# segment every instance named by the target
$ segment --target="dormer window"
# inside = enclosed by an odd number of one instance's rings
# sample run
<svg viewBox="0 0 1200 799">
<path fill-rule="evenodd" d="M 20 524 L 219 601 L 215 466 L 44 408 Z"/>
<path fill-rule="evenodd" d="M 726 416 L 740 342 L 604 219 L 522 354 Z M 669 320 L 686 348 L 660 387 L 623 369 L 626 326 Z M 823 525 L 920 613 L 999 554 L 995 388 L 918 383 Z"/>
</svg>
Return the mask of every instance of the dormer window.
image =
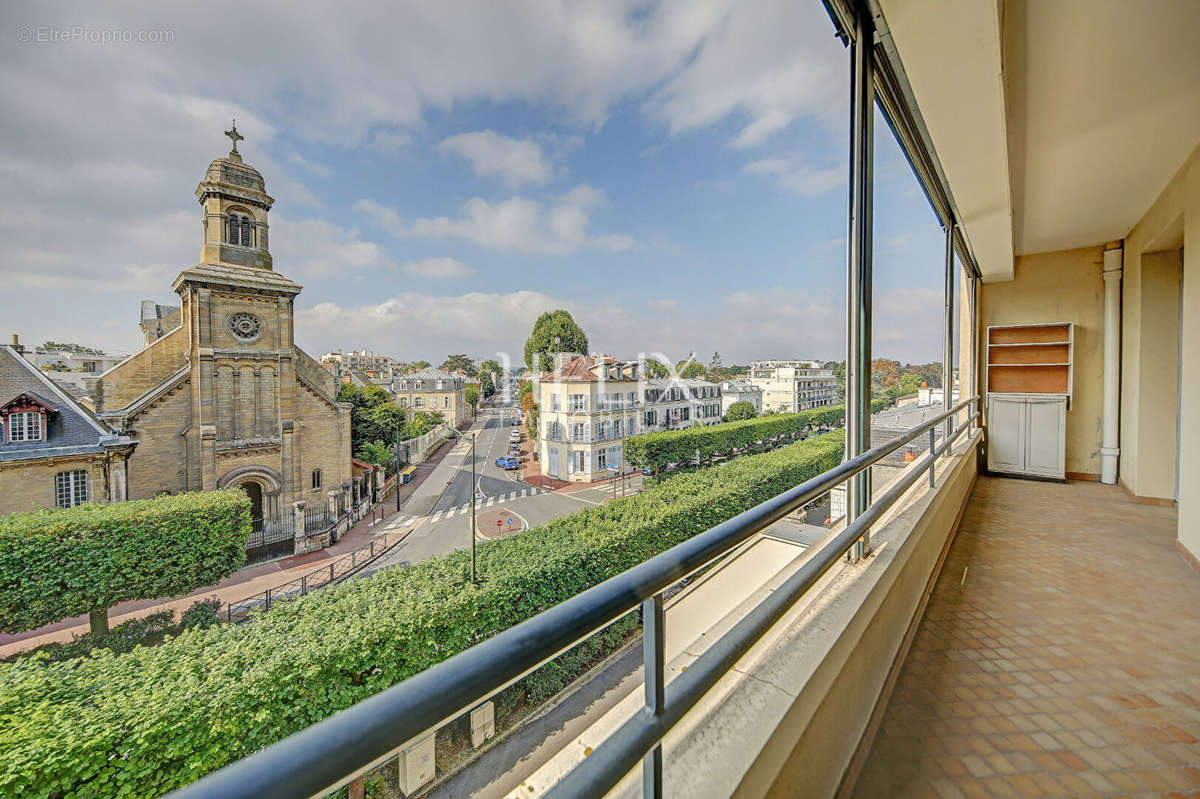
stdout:
<svg viewBox="0 0 1200 799">
<path fill-rule="evenodd" d="M 42 412 L 30 411 L 9 414 L 7 418 L 8 441 L 13 442 L 36 441 L 44 440 L 45 434 L 44 414 Z"/>
</svg>

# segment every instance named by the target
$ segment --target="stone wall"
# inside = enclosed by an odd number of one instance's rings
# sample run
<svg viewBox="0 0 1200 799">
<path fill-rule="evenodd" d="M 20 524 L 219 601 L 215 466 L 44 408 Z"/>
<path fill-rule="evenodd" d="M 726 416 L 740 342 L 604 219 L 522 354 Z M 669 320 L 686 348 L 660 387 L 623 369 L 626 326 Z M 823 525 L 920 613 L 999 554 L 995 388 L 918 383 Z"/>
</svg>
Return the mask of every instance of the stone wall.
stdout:
<svg viewBox="0 0 1200 799">
<path fill-rule="evenodd" d="M 119 410 L 128 406 L 156 387 L 168 376 L 176 373 L 187 364 L 186 356 L 188 345 L 187 330 L 180 327 L 163 336 L 149 346 L 119 364 L 99 377 L 84 381 L 95 412 Z"/>
<path fill-rule="evenodd" d="M 106 456 L 101 453 L 84 455 L 0 462 L 0 514 L 56 507 L 55 476 L 59 472 L 83 469 L 88 472 L 88 497 L 91 501 L 103 503 L 108 502 L 108 490 L 104 464 Z"/>
<path fill-rule="evenodd" d="M 188 442 L 196 437 L 180 435 L 190 426 L 192 416 L 190 380 L 184 380 L 148 408 L 128 420 L 128 433 L 140 443 L 129 461 L 129 499 L 151 498 L 164 491 L 174 494 L 199 488 L 199 465 L 194 446 L 189 449 Z"/>
</svg>

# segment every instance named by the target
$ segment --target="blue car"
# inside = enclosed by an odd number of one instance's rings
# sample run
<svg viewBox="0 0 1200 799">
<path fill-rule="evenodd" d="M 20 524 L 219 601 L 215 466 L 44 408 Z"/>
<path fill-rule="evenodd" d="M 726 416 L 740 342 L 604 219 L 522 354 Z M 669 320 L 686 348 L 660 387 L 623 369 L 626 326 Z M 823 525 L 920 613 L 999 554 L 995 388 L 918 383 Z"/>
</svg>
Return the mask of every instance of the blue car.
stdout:
<svg viewBox="0 0 1200 799">
<path fill-rule="evenodd" d="M 519 462 L 518 458 L 511 455 L 507 455 L 496 458 L 495 464 L 499 467 L 505 470 L 510 470 L 519 468 Z"/>
</svg>

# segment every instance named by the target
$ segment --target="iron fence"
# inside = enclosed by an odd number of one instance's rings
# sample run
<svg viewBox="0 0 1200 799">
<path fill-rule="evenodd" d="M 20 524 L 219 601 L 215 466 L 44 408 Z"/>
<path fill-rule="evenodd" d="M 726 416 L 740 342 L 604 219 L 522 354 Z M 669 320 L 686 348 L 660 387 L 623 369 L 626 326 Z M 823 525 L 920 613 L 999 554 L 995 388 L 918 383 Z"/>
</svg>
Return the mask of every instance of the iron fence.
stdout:
<svg viewBox="0 0 1200 799">
<path fill-rule="evenodd" d="M 331 525 L 331 517 L 328 502 L 310 507 L 306 507 L 304 513 L 306 534 L 323 531 Z"/>
<path fill-rule="evenodd" d="M 240 623 L 251 619 L 253 611 L 260 609 L 267 610 L 279 601 L 298 597 L 327 586 L 354 572 L 398 543 L 406 533 L 402 531 L 391 531 L 373 539 L 366 545 L 289 581 L 228 604 L 220 615 L 229 623 Z"/>
<path fill-rule="evenodd" d="M 247 563 L 255 563 L 294 553 L 295 541 L 294 521 L 290 515 L 252 519 L 252 530 L 246 546 Z"/>
</svg>

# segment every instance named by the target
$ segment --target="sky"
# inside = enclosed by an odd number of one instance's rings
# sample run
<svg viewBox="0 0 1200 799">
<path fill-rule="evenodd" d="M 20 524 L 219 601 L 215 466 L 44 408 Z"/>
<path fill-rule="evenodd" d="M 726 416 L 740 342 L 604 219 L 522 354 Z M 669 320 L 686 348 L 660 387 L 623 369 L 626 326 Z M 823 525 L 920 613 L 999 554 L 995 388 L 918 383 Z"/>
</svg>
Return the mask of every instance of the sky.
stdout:
<svg viewBox="0 0 1200 799">
<path fill-rule="evenodd" d="M 28 345 L 52 338 L 132 353 L 139 347 L 139 301 L 176 302 L 170 282 L 199 258 L 203 230 L 194 190 L 211 160 L 229 151 L 223 132 L 236 117 L 243 158 L 261 172 L 275 201 L 269 220 L 274 268 L 305 287 L 296 301 L 296 341 L 311 354 L 363 347 L 401 359 L 439 362 L 452 352 L 485 358 L 511 352 L 516 361 L 538 313 L 566 307 L 584 328 L 592 350 L 632 358 L 643 352 L 743 364 L 755 358 L 844 358 L 849 58 L 819 0 L 655 2 L 339 2 L 311 6 L 243 0 L 200 4 L 72 3 L 3 5 L 0 56 L 0 319 Z M 916 362 L 940 359 L 943 235 L 883 118 L 876 118 L 874 355 Z"/>
</svg>

